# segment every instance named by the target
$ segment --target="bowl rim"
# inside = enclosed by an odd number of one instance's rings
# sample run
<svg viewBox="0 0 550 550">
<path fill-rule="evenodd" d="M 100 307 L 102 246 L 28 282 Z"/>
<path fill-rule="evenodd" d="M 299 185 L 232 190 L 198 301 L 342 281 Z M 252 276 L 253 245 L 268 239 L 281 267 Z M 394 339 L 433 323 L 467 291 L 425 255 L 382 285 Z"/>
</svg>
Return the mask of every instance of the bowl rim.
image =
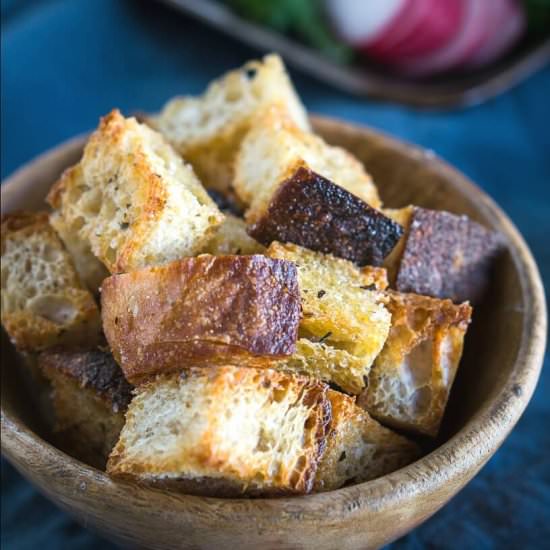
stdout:
<svg viewBox="0 0 550 550">
<path fill-rule="evenodd" d="M 480 199 L 478 207 L 489 218 L 496 220 L 500 232 L 504 235 L 520 282 L 524 311 L 521 341 L 513 369 L 501 392 L 481 407 L 464 426 L 444 443 L 412 464 L 377 479 L 327 492 L 298 496 L 260 499 L 204 497 L 177 493 L 155 488 L 139 486 L 159 506 L 168 495 L 173 503 L 184 502 L 211 504 L 232 514 L 248 514 L 246 504 L 252 502 L 258 513 L 268 521 L 277 523 L 276 512 L 286 509 L 285 522 L 294 519 L 297 524 L 326 518 L 327 505 L 331 510 L 332 521 L 389 506 L 395 506 L 407 499 L 429 494 L 448 483 L 456 488 L 447 500 L 470 480 L 504 441 L 523 413 L 534 391 L 543 363 L 547 332 L 547 316 L 544 289 L 538 269 L 529 248 L 515 226 L 494 200 L 465 176 L 431 151 L 371 128 L 323 116 L 312 116 L 313 125 L 328 128 L 338 126 L 349 131 L 378 138 L 383 145 L 409 157 L 430 163 L 430 168 L 440 173 L 447 182 L 464 194 L 469 193 Z M 1 410 L 1 451 L 15 467 L 32 450 L 39 451 L 41 465 L 46 469 L 62 462 L 66 476 L 74 476 L 82 483 L 99 483 L 103 489 L 121 497 L 125 494 L 129 482 L 112 479 L 104 472 L 73 458 L 44 440 L 16 417 L 5 411 L 2 403 Z M 82 147 L 86 133 L 62 143 L 39 155 L 10 175 L 1 186 L 2 205 L 40 164 Z M 294 510 L 295 516 L 288 516 L 288 510 Z M 129 503 L 122 498 L 121 506 Z"/>
</svg>

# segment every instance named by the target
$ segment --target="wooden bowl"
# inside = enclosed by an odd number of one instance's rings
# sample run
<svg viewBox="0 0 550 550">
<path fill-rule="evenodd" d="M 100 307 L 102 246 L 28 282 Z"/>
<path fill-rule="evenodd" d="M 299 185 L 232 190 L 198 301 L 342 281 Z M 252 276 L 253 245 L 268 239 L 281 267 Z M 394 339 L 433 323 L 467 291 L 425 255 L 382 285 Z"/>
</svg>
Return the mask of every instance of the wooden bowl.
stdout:
<svg viewBox="0 0 550 550">
<path fill-rule="evenodd" d="M 111 480 L 106 474 L 67 455 L 50 445 L 28 398 L 22 391 L 11 345 L 2 344 L 2 451 L 11 463 L 56 504 L 108 538 L 145 547 L 164 548 L 306 548 L 327 549 L 376 548 L 402 535 L 436 512 L 472 478 L 499 447 L 518 420 L 533 393 L 543 360 L 546 334 L 546 314 L 543 287 L 535 262 L 516 228 L 492 200 L 466 178 L 432 154 L 374 131 L 318 117 L 314 118 L 316 130 L 330 142 L 347 148 L 363 161 L 380 188 L 385 204 L 397 207 L 410 203 L 462 213 L 501 232 L 507 239 L 508 251 L 497 264 L 489 295 L 476 311 L 441 433 L 434 450 L 410 466 L 373 481 L 322 494 L 280 499 L 223 499 L 188 496 Z M 22 208 L 42 208 L 47 189 L 64 168 L 79 160 L 84 138 L 71 141 L 42 156 L 17 172 L 1 188 L 3 213 Z"/>
</svg>

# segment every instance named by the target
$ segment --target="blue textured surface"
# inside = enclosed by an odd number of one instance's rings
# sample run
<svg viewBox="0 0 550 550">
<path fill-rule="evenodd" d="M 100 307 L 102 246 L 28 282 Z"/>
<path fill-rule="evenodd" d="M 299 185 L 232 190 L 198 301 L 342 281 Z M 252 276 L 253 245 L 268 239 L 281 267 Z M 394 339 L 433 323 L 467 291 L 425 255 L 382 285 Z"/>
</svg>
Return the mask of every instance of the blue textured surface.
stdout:
<svg viewBox="0 0 550 550">
<path fill-rule="evenodd" d="M 69 137 L 95 127 L 99 116 L 116 106 L 126 113 L 158 109 L 167 98 L 179 93 L 198 93 L 211 78 L 259 54 L 163 7 L 143 1 L 81 0 L 2 1 L 1 173 L 3 179 L 24 162 Z M 547 288 L 550 280 L 550 69 L 545 70 L 514 90 L 482 106 L 465 111 L 445 113 L 426 112 L 353 98 L 305 76 L 292 74 L 299 93 L 310 110 L 373 126 L 432 149 L 463 171 L 495 198 L 519 227 L 535 254 Z M 530 406 L 507 441 L 479 475 L 437 515 L 390 548 L 443 548 L 447 549 L 508 548 L 549 548 L 550 540 L 550 441 L 548 423 L 550 411 L 550 371 L 547 365 Z M 112 547 L 82 528 L 48 502 L 2 460 L 2 546 L 5 550 Z"/>
</svg>

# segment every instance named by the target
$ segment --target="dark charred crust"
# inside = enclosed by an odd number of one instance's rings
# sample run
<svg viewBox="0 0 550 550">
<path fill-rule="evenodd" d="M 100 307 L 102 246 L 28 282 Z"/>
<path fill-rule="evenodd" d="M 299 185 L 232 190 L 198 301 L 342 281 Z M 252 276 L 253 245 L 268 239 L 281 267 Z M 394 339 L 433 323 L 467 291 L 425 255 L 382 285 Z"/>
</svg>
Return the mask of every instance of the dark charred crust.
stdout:
<svg viewBox="0 0 550 550">
<path fill-rule="evenodd" d="M 49 371 L 61 373 L 77 382 L 81 388 L 91 390 L 110 404 L 113 412 L 125 411 L 131 399 L 133 387 L 126 380 L 121 369 L 111 354 L 97 349 L 85 351 L 47 351 L 40 354 L 38 359 L 40 367 L 47 377 Z"/>
<path fill-rule="evenodd" d="M 354 262 L 360 265 L 381 265 L 383 260 L 391 251 L 403 233 L 403 228 L 398 224 L 357 197 L 318 174 L 301 166 L 295 173 L 278 188 L 266 212 L 258 222 L 248 228 L 249 234 L 264 245 L 269 245 L 272 241 L 291 242 L 319 252 L 328 253 Z"/>
<path fill-rule="evenodd" d="M 238 217 L 243 218 L 243 212 L 242 208 L 238 205 L 235 199 L 216 190 L 212 189 L 206 189 L 208 194 L 218 207 L 218 208 L 224 212 L 230 213 Z"/>
<path fill-rule="evenodd" d="M 411 292 L 439 298 L 448 298 L 455 302 L 470 301 L 475 304 L 480 301 L 488 284 L 491 266 L 496 255 L 503 250 L 504 246 L 501 236 L 497 233 L 489 230 L 465 216 L 459 216 L 446 212 L 415 207 L 413 211 L 404 251 L 400 263 L 396 280 L 396 289 L 402 292 Z"/>
<path fill-rule="evenodd" d="M 157 372 L 165 372 L 185 367 L 225 363 L 232 358 L 247 366 L 267 366 L 273 358 L 291 355 L 295 350 L 301 307 L 296 267 L 292 262 L 272 259 L 261 255 L 245 256 L 217 256 L 204 255 L 194 258 L 187 258 L 162 266 L 110 277 L 103 283 L 102 300 L 102 313 L 105 333 L 115 356 L 128 379 L 134 382 Z"/>
</svg>

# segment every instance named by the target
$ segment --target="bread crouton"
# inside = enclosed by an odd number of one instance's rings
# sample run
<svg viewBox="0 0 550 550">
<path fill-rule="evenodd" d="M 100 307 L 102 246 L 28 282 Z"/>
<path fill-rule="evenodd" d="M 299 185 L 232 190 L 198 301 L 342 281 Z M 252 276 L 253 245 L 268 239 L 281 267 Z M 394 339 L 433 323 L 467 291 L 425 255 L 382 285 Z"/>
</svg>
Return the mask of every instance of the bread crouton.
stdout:
<svg viewBox="0 0 550 550">
<path fill-rule="evenodd" d="M 468 300 L 475 304 L 480 301 L 486 289 L 491 268 L 494 258 L 503 248 L 503 241 L 499 234 L 489 230 L 465 216 L 459 216 L 443 211 L 438 211 L 417 207 L 409 207 L 396 211 L 388 211 L 388 214 L 406 226 L 406 232 L 394 252 L 386 259 L 392 286 L 402 292 L 410 292 L 440 298 L 448 298 L 457 303 Z"/>
<path fill-rule="evenodd" d="M 6 216 L 1 223 L 1 313 L 2 323 L 13 344 L 20 350 L 35 351 L 58 345 L 77 346 L 86 343 L 93 345 L 98 342 L 101 330 L 99 310 L 91 294 L 81 283 L 71 258 L 53 229 L 49 225 L 47 213 L 22 212 Z"/>
<path fill-rule="evenodd" d="M 233 360 L 252 366 L 267 366 L 269 361 L 292 354 L 295 350 L 300 313 L 300 299 L 296 269 L 292 263 L 259 255 L 247 256 L 220 256 L 202 255 L 197 257 L 184 259 L 162 266 L 144 269 L 126 274 L 112 276 L 104 281 L 102 289 L 102 315 L 105 334 L 115 357 L 129 380 L 133 382 L 155 373 L 196 365 L 220 364 Z"/>
<path fill-rule="evenodd" d="M 274 368 L 287 372 L 305 375 L 315 379 L 335 384 L 344 391 L 356 395 L 361 393 L 365 386 L 365 380 L 368 374 L 370 366 L 367 359 L 362 356 L 356 356 L 342 349 L 338 349 L 322 342 L 315 342 L 305 338 L 299 338 L 296 344 L 296 351 L 291 356 L 274 362 Z"/>
<path fill-rule="evenodd" d="M 383 423 L 396 428 L 433 436 L 437 435 L 462 353 L 464 337 L 471 317 L 471 307 L 466 303 L 455 305 L 449 300 L 443 300 L 412 294 L 389 293 L 388 308 L 392 315 L 392 327 L 384 348 L 376 359 L 369 375 L 367 389 L 361 394 L 358 403 L 374 417 Z"/>
<path fill-rule="evenodd" d="M 84 351 L 49 350 L 41 353 L 38 357 L 38 367 L 52 384 L 52 398 L 54 407 L 56 439 L 64 450 L 72 453 L 99 468 L 104 468 L 109 454 L 117 441 L 124 423 L 124 414 L 131 399 L 132 388 L 125 379 L 121 370 L 110 354 L 96 348 Z"/>
<path fill-rule="evenodd" d="M 327 491 L 336 489 L 348 483 L 359 483 L 379 477 L 398 469 L 412 462 L 420 456 L 420 449 L 416 444 L 382 426 L 365 411 L 355 404 L 355 399 L 330 389 L 328 393 L 332 410 L 332 419 L 326 449 L 316 474 L 314 491 Z"/>
<path fill-rule="evenodd" d="M 214 236 L 204 249 L 203 253 L 215 255 L 246 255 L 261 254 L 265 252 L 265 247 L 248 235 L 245 222 L 240 218 L 226 212 L 224 222 L 218 227 Z"/>
<path fill-rule="evenodd" d="M 109 474 L 180 488 L 190 493 L 235 496 L 245 494 L 260 494 L 309 493 L 312 488 L 319 460 L 323 452 L 330 418 L 330 405 L 326 395 L 327 387 L 319 382 L 266 369 L 241 368 L 232 366 L 220 366 L 209 369 L 194 368 L 170 375 L 161 375 L 137 388 L 136 395 L 129 407 L 121 436 L 108 461 L 107 470 Z"/>
<path fill-rule="evenodd" d="M 223 220 L 223 216 L 206 192 L 192 170 L 159 134 L 132 118 L 125 118 L 115 110 L 101 120 L 99 127 L 89 139 L 80 162 L 81 177 L 62 177 L 49 193 L 48 201 L 61 221 L 55 221 L 57 227 L 77 228 L 74 238 L 89 243 L 92 253 L 103 262 L 111 273 L 123 272 L 149 265 L 163 264 L 199 252 L 213 235 L 216 228 Z"/>
<path fill-rule="evenodd" d="M 354 354 L 374 359 L 381 349 L 389 331 L 391 316 L 384 306 L 384 297 L 381 292 L 371 289 L 374 284 L 371 269 L 363 272 L 349 263 L 337 258 L 308 250 L 293 244 L 284 244 L 273 242 L 267 250 L 267 256 L 296 263 L 303 313 L 299 330 L 315 341 L 321 339 L 325 343 Z"/>
<path fill-rule="evenodd" d="M 276 108 L 272 108 L 255 117 L 252 127 L 243 140 L 236 159 L 234 186 L 239 199 L 247 206 L 246 221 L 251 224 L 257 222 L 265 213 L 277 188 L 294 173 L 298 166 L 303 166 L 351 193 L 374 208 L 378 208 L 381 204 L 376 187 L 360 162 L 344 149 L 328 145 L 318 136 L 299 127 L 283 112 Z"/>
<path fill-rule="evenodd" d="M 212 82 L 201 97 L 182 97 L 171 100 L 163 109 L 160 115 L 149 122 L 163 133 L 181 155 L 190 162 L 205 185 L 226 194 L 232 195 L 233 165 L 234 159 L 243 137 L 256 117 L 267 108 L 276 105 L 300 128 L 306 130 L 310 128 L 306 112 L 293 87 L 280 57 L 272 54 L 265 57 L 260 61 L 250 61 L 241 68 L 227 73 L 218 80 Z"/>
<path fill-rule="evenodd" d="M 49 197 L 50 203 L 55 209 L 50 216 L 50 222 L 66 247 L 72 258 L 80 278 L 94 295 L 98 295 L 102 281 L 108 276 L 109 272 L 103 263 L 93 254 L 89 240 L 82 237 L 80 233 L 83 223 L 83 218 L 79 213 L 78 197 L 86 187 L 83 177 L 81 164 L 76 165 L 65 170 L 55 188 L 58 192 L 52 192 Z"/>
<path fill-rule="evenodd" d="M 292 242 L 316 251 L 327 253 L 352 261 L 360 265 L 380 265 L 396 244 L 403 232 L 401 226 L 354 195 L 311 170 L 304 165 L 296 165 L 276 189 L 265 212 L 248 229 L 250 235 L 262 243 L 267 245 L 276 240 L 283 242 Z"/>
</svg>

